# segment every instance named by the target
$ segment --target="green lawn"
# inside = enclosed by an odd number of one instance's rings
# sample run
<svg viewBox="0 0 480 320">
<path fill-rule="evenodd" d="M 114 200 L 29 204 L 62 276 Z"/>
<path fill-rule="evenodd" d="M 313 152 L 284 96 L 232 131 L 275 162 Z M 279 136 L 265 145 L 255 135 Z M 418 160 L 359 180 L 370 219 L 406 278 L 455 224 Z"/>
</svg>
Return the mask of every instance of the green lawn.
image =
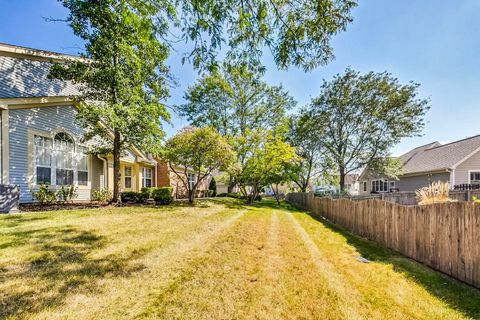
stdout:
<svg viewBox="0 0 480 320">
<path fill-rule="evenodd" d="M 7 215 L 0 216 L 0 319 L 283 319 L 451 319 L 480 318 L 480 291 L 460 283 L 390 251 L 345 232 L 292 207 L 274 205 L 273 201 L 265 200 L 253 208 L 232 199 L 223 199 L 218 201 L 200 202 L 193 208 L 184 203 L 162 208 L 134 207 Z M 356 257 L 361 255 L 370 259 L 370 263 L 359 262 Z"/>
</svg>

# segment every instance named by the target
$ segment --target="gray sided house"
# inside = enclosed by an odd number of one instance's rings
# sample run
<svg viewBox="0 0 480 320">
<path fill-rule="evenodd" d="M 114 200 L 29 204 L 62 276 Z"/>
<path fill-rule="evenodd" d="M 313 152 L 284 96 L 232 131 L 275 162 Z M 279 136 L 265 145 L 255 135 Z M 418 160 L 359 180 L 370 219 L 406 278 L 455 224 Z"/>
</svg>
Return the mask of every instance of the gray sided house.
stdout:
<svg viewBox="0 0 480 320">
<path fill-rule="evenodd" d="M 47 79 L 52 60 L 60 60 L 73 57 L 55 53 L 2 44 L 0 44 L 0 122 L 1 126 L 0 139 L 1 143 L 0 156 L 0 191 L 3 190 L 3 198 L 0 194 L 0 208 L 5 199 L 6 190 L 15 186 L 20 194 L 20 202 L 33 202 L 32 191 L 36 190 L 40 184 L 48 184 L 53 190 L 63 185 L 73 185 L 77 187 L 78 196 L 77 200 L 90 200 L 94 189 L 113 189 L 113 160 L 110 154 L 93 154 L 92 150 L 93 142 L 82 142 L 83 130 L 76 121 L 76 107 L 71 97 L 79 93 L 72 83 Z M 133 146 L 121 157 L 121 187 L 123 191 L 139 191 L 142 186 L 155 186 L 156 161 Z"/>
<path fill-rule="evenodd" d="M 451 189 L 476 189 L 480 188 L 480 135 L 441 145 L 438 141 L 422 146 L 418 147 L 400 156 L 402 163 L 402 173 L 397 180 L 388 179 L 370 172 L 367 167 L 360 176 L 360 194 L 383 193 L 394 191 L 414 191 L 436 181 L 448 182 Z"/>
</svg>

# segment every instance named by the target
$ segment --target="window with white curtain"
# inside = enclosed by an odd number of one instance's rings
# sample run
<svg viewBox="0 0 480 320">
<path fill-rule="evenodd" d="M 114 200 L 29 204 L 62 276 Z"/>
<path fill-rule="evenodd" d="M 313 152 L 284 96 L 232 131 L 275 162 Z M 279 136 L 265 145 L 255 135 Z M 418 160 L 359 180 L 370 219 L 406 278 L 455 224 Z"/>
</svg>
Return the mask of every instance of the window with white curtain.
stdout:
<svg viewBox="0 0 480 320">
<path fill-rule="evenodd" d="M 56 174 L 56 185 L 73 185 L 74 181 L 73 182 L 74 171 L 73 166 L 74 144 L 73 140 L 70 136 L 65 133 L 61 132 L 56 135 L 54 141 L 55 158 Z"/>
<path fill-rule="evenodd" d="M 88 159 L 87 148 L 76 144 L 70 135 L 64 132 L 60 132 L 55 135 L 53 139 L 39 135 L 34 135 L 34 164 L 35 182 L 38 186 L 40 184 L 69 185 L 77 185 L 84 186 L 88 185 Z"/>
<path fill-rule="evenodd" d="M 125 188 L 131 188 L 132 186 L 132 167 L 130 166 L 126 166 L 124 169 L 124 184 Z"/>
<path fill-rule="evenodd" d="M 150 168 L 143 168 L 142 171 L 142 178 L 143 182 L 142 183 L 142 187 L 152 187 L 152 169 Z"/>
<path fill-rule="evenodd" d="M 52 139 L 47 138 L 42 136 L 34 136 L 34 148 L 35 164 L 36 184 L 51 184 L 52 166 Z"/>
</svg>

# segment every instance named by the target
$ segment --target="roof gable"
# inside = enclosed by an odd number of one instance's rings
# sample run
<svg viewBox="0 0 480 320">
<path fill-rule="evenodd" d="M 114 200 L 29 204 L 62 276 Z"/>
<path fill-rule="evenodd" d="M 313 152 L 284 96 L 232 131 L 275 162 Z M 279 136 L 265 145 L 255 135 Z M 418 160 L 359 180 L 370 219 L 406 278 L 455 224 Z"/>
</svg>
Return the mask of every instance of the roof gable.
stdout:
<svg viewBox="0 0 480 320">
<path fill-rule="evenodd" d="M 475 136 L 450 143 L 442 145 L 440 143 L 436 142 L 413 149 L 400 157 L 403 163 L 403 170 L 402 174 L 411 174 L 415 173 L 454 169 L 457 164 L 470 156 L 480 148 L 480 135 Z"/>
</svg>

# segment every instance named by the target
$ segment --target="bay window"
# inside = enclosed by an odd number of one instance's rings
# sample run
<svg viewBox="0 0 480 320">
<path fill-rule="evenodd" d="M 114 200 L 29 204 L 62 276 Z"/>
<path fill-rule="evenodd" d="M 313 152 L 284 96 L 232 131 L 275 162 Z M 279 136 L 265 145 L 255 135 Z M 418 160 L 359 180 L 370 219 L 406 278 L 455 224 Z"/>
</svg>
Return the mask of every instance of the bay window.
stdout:
<svg viewBox="0 0 480 320">
<path fill-rule="evenodd" d="M 389 190 L 389 182 L 386 180 L 373 180 L 372 183 L 372 192 L 388 192 Z"/>
<path fill-rule="evenodd" d="M 75 185 L 84 186 L 88 185 L 88 161 L 87 148 L 75 144 L 71 136 L 64 132 L 60 132 L 55 135 L 53 139 L 42 135 L 34 135 L 33 140 L 33 144 L 34 148 L 33 153 L 34 158 L 33 162 L 34 168 L 34 182 L 38 185 L 42 184 L 53 185 Z"/>
<path fill-rule="evenodd" d="M 48 138 L 40 136 L 35 136 L 34 141 L 34 148 L 35 164 L 36 184 L 51 184 L 52 162 L 52 140 Z"/>
<path fill-rule="evenodd" d="M 76 152 L 77 160 L 77 177 L 78 185 L 80 185 L 84 186 L 88 185 L 88 161 L 87 148 L 81 146 L 77 146 L 77 154 Z"/>
<path fill-rule="evenodd" d="M 62 132 L 57 134 L 54 141 L 55 151 L 56 178 L 56 185 L 73 185 L 73 162 L 74 144 L 72 138 L 66 134 Z"/>
</svg>

